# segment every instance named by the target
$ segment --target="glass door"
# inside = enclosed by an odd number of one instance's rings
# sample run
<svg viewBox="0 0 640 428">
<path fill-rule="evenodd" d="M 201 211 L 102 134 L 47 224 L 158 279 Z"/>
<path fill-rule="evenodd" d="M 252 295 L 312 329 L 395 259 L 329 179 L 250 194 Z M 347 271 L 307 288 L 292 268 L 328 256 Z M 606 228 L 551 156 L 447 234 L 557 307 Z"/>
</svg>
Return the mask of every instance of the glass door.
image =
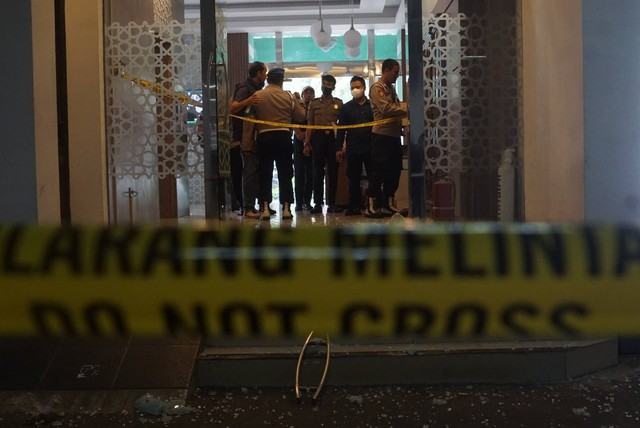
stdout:
<svg viewBox="0 0 640 428">
<path fill-rule="evenodd" d="M 191 215 L 219 218 L 225 207 L 225 179 L 228 175 L 228 152 L 229 136 L 224 102 L 218 103 L 219 99 L 226 99 L 226 34 L 222 17 L 214 2 L 203 2 L 203 11 L 190 9 L 183 0 L 149 0 L 132 3 L 127 0 L 108 0 L 105 4 L 105 59 L 107 112 L 106 119 L 111 218 L 115 224 L 155 223 Z"/>
</svg>

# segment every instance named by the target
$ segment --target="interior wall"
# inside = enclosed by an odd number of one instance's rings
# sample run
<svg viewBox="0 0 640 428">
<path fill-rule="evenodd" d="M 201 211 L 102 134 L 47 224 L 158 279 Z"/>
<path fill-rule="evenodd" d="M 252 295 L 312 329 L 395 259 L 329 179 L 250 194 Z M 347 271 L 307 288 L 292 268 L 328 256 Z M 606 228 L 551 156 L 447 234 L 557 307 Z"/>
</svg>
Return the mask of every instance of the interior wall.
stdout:
<svg viewBox="0 0 640 428">
<path fill-rule="evenodd" d="M 73 224 L 106 224 L 108 220 L 104 110 L 103 19 L 103 0 L 66 0 L 67 71 L 69 126 L 69 158 L 70 170 L 71 220 Z"/>
<path fill-rule="evenodd" d="M 142 23 L 144 21 L 153 22 L 153 3 L 147 0 L 109 0 L 108 4 L 109 22 L 116 22 L 125 25 L 130 22 Z"/>
<path fill-rule="evenodd" d="M 57 123 L 56 61 L 54 3 L 45 1 L 31 0 L 32 11 L 33 61 L 34 77 L 33 81 L 34 91 L 34 114 L 36 157 L 38 224 L 60 224 L 60 194 L 58 158 Z"/>
<path fill-rule="evenodd" d="M 637 29 L 640 18 L 640 2 L 636 0 L 583 0 L 583 9 L 585 113 L 586 191 L 586 221 L 637 221 L 640 217 L 640 104 L 637 97 L 640 92 L 640 34 Z"/>
<path fill-rule="evenodd" d="M 2 88 L 2 100 L 0 104 L 0 177 L 0 222 L 36 223 L 37 217 L 34 116 L 33 83 L 33 68 L 31 22 L 31 3 L 24 0 L 1 0 L 0 6 L 0 56 L 2 63 L 0 70 L 0 79 L 3 83 Z"/>
<path fill-rule="evenodd" d="M 524 175 L 525 221 L 582 221 L 584 217 L 584 125 L 583 104 L 581 0 L 522 0 L 523 44 Z"/>
<path fill-rule="evenodd" d="M 230 96 L 233 96 L 233 92 L 236 85 L 243 82 L 247 79 L 249 65 L 248 58 L 249 54 L 248 49 L 248 33 L 232 33 L 227 36 L 228 51 L 235 53 L 229 57 L 228 69 L 229 85 L 231 92 Z"/>
<path fill-rule="evenodd" d="M 117 22 L 124 25 L 130 22 L 134 22 L 139 24 L 145 21 L 149 23 L 154 22 L 154 2 L 147 0 L 106 0 L 110 17 L 110 22 Z M 170 0 L 171 19 L 180 22 L 184 22 L 185 18 L 184 13 L 185 9 L 184 4 L 184 0 Z"/>
</svg>

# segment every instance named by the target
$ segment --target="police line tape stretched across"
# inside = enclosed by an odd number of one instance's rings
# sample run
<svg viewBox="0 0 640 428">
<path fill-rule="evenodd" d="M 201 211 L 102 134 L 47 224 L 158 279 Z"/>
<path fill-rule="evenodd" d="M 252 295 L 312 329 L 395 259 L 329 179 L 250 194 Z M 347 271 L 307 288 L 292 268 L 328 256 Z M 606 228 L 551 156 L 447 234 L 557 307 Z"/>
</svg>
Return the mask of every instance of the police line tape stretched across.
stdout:
<svg viewBox="0 0 640 428">
<path fill-rule="evenodd" d="M 385 124 L 395 120 L 394 118 L 388 118 L 364 123 L 349 125 L 305 125 L 289 123 L 282 123 L 260 120 L 253 118 L 229 114 L 229 117 L 236 118 L 245 121 L 277 127 L 300 128 L 324 130 L 353 129 L 355 128 L 368 127 Z M 143 88 L 148 89 L 158 95 L 187 104 L 193 105 L 197 107 L 204 107 L 201 102 L 193 99 L 186 94 L 165 88 L 160 84 L 132 76 L 125 73 L 121 73 L 121 77 Z"/>
<path fill-rule="evenodd" d="M 369 122 L 347 125 L 310 125 L 306 124 L 284 123 L 261 120 L 249 117 L 234 115 L 230 114 L 229 117 L 235 118 L 254 123 L 277 127 L 300 128 L 322 130 L 354 129 L 356 128 L 369 127 L 389 123 L 396 120 L 396 118 L 389 118 L 381 119 Z"/>
<path fill-rule="evenodd" d="M 11 225 L 0 226 L 0 335 L 51 335 L 98 336 L 190 334 L 275 337 L 302 336 L 313 330 L 337 336 L 364 337 L 538 337 L 586 335 L 640 334 L 640 228 L 623 226 L 470 224 L 466 225 L 416 225 L 406 228 L 377 225 L 325 228 L 321 227 L 268 229 L 245 228 L 207 229 L 141 227 L 137 228 L 82 228 Z"/>
</svg>

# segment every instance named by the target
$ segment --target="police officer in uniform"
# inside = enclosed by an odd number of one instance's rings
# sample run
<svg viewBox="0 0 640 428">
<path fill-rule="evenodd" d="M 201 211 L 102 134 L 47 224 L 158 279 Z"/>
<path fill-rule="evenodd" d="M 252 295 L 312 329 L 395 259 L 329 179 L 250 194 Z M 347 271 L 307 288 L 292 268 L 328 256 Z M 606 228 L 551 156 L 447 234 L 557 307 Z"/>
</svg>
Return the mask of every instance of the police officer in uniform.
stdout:
<svg viewBox="0 0 640 428">
<path fill-rule="evenodd" d="M 275 162 L 277 168 L 280 193 L 280 203 L 282 204 L 281 219 L 286 220 L 292 219 L 291 205 L 294 200 L 292 180 L 293 176 L 293 147 L 291 137 L 291 129 L 285 125 L 269 125 L 257 123 L 258 183 L 258 190 L 261 209 L 261 220 L 270 220 L 269 204 L 272 198 L 273 166 Z M 267 74 L 268 87 L 256 93 L 259 99 L 255 107 L 257 120 L 286 124 L 295 121 L 303 121 L 305 117 L 305 108 L 300 96 L 297 92 L 292 94 L 283 90 L 284 68 L 273 68 Z"/>
<path fill-rule="evenodd" d="M 407 117 L 407 109 L 400 104 L 394 85 L 399 75 L 399 63 L 393 59 L 386 59 L 382 65 L 382 77 L 371 86 L 369 94 L 374 120 L 392 119 L 391 122 L 374 126 L 372 130 L 371 150 L 372 164 L 372 171 L 369 183 L 369 198 L 366 213 L 367 217 L 391 216 L 399 211 L 395 205 L 395 193 L 398 187 L 402 168 L 402 148 L 401 137 L 403 133 L 402 118 Z"/>
<path fill-rule="evenodd" d="M 306 129 L 302 128 L 294 128 L 293 144 L 294 146 L 294 167 L 295 197 L 296 211 L 309 210 L 311 205 L 313 189 L 313 169 L 312 157 L 304 154 L 304 142 L 306 134 Z M 302 91 L 302 98 L 305 104 L 305 108 L 307 111 L 311 100 L 315 98 L 315 90 L 310 86 L 306 86 Z M 302 124 L 307 124 L 305 119 Z"/>
<path fill-rule="evenodd" d="M 311 213 L 322 213 L 323 197 L 323 186 L 325 174 L 325 166 L 327 171 L 327 181 L 326 185 L 327 193 L 326 201 L 328 206 L 327 213 L 343 211 L 335 206 L 337 187 L 338 166 L 336 161 L 335 144 L 336 138 L 333 130 L 322 130 L 307 130 L 305 138 L 305 153 L 311 153 L 313 160 L 313 168 L 314 172 L 313 181 L 314 205 Z M 322 96 L 311 101 L 307 114 L 307 125 L 337 125 L 338 116 L 343 104 L 341 99 L 331 96 L 336 84 L 336 79 L 331 75 L 327 74 L 322 76 Z"/>
</svg>

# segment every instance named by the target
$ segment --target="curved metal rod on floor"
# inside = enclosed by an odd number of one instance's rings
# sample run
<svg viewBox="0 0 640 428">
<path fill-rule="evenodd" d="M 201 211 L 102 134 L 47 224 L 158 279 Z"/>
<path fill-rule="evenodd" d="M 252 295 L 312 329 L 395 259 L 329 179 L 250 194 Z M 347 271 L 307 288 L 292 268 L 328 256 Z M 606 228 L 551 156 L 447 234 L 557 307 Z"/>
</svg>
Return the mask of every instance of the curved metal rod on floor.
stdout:
<svg viewBox="0 0 640 428">
<path fill-rule="evenodd" d="M 303 346 L 299 355 L 296 369 L 295 380 L 295 390 L 296 398 L 298 401 L 301 399 L 299 381 L 302 362 L 303 357 L 307 347 L 312 337 L 314 332 L 311 331 L 306 340 Z"/>
<path fill-rule="evenodd" d="M 295 383 L 295 388 L 296 398 L 299 403 L 301 399 L 300 384 L 300 374 L 302 366 L 302 361 L 313 336 L 314 332 L 311 331 L 304 343 L 299 355 L 296 368 Z M 312 398 L 313 403 L 317 400 L 326 380 L 329 367 L 331 350 L 330 347 L 329 335 L 327 333 L 324 343 L 326 347 L 326 352 L 324 369 L 319 383 L 317 387 L 315 387 L 315 392 Z M 320 339 L 315 344 L 322 344 L 322 340 Z M 305 388 L 311 389 L 311 387 L 307 387 Z"/>
<path fill-rule="evenodd" d="M 321 391 L 325 381 L 328 372 L 330 359 L 330 347 L 329 334 L 327 334 L 326 337 L 326 354 L 325 365 L 322 377 L 314 395 L 312 399 L 315 403 Z"/>
</svg>

